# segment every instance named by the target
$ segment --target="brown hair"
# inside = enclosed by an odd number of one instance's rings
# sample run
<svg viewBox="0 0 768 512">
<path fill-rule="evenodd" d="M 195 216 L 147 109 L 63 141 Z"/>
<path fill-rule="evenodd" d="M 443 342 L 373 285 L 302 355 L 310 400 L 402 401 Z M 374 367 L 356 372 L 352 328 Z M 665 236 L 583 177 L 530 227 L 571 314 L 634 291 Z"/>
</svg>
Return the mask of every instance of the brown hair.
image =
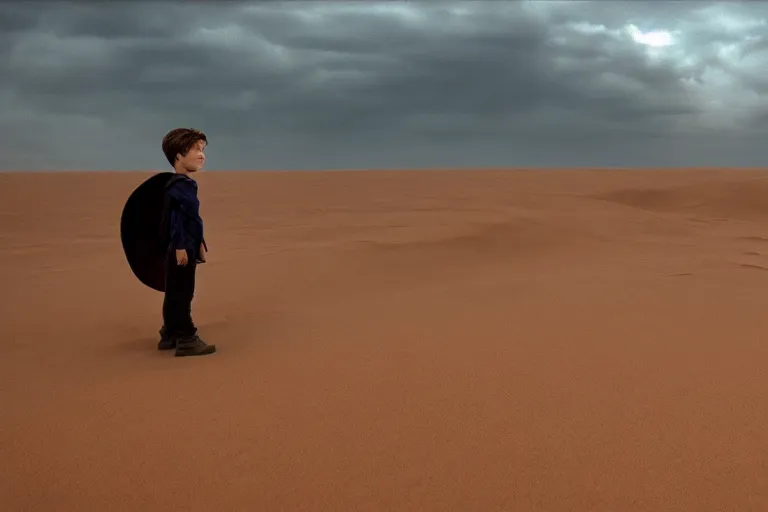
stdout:
<svg viewBox="0 0 768 512">
<path fill-rule="evenodd" d="M 206 135 L 201 131 L 189 128 L 177 128 L 170 131 L 163 137 L 162 144 L 162 150 L 171 166 L 174 166 L 177 154 L 185 155 L 195 143 L 201 140 L 207 145 L 208 143 Z"/>
</svg>

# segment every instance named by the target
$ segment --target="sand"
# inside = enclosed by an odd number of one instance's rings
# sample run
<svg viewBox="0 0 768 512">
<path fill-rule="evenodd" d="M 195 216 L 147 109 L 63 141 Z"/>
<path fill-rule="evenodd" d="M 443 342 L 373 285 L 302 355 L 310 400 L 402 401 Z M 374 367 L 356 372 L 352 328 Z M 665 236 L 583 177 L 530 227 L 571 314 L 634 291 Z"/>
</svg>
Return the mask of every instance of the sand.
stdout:
<svg viewBox="0 0 768 512">
<path fill-rule="evenodd" d="M 0 383 L 0 502 L 7 511 L 459 511 L 768 511 L 768 185 L 768 172 L 724 170 L 608 171 L 497 171 L 205 173 L 198 176 L 210 258 L 200 269 L 193 313 L 203 338 L 219 346 L 215 356 L 182 359 L 156 350 L 162 295 L 138 283 L 125 261 L 118 236 L 123 201 L 148 173 L 0 174 L 0 269 L 2 280 Z"/>
</svg>

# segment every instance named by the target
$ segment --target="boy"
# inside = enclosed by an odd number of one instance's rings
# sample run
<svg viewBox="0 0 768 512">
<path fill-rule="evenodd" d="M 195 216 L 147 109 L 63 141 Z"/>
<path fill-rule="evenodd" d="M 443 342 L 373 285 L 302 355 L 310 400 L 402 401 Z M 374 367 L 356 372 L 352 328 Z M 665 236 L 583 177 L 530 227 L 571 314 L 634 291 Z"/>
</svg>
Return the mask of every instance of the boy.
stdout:
<svg viewBox="0 0 768 512">
<path fill-rule="evenodd" d="M 178 128 L 167 133 L 162 140 L 162 150 L 177 176 L 172 177 L 166 191 L 167 210 L 170 240 L 166 256 L 166 282 L 163 306 L 163 326 L 160 331 L 161 338 L 157 349 L 164 350 L 175 349 L 175 357 L 213 354 L 216 350 L 215 345 L 206 344 L 197 334 L 197 329 L 191 318 L 191 303 L 194 296 L 196 265 L 205 262 L 207 247 L 203 235 L 203 222 L 199 214 L 199 201 L 197 195 L 197 182 L 189 176 L 201 170 L 205 162 L 204 150 L 208 143 L 205 133 L 194 129 Z"/>
</svg>

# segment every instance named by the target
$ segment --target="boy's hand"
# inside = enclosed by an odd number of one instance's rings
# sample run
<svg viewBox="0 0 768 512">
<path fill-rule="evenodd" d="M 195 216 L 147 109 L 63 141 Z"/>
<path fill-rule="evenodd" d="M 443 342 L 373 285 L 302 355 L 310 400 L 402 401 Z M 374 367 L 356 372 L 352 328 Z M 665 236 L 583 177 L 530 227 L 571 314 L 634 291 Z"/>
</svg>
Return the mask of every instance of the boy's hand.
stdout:
<svg viewBox="0 0 768 512">
<path fill-rule="evenodd" d="M 176 252 L 176 256 L 177 264 L 180 266 L 185 266 L 188 262 L 188 257 L 186 249 L 177 249 Z"/>
<path fill-rule="evenodd" d="M 199 254 L 199 260 L 204 263 L 205 261 L 206 263 L 206 252 L 204 244 L 201 243 L 200 245 Z"/>
</svg>

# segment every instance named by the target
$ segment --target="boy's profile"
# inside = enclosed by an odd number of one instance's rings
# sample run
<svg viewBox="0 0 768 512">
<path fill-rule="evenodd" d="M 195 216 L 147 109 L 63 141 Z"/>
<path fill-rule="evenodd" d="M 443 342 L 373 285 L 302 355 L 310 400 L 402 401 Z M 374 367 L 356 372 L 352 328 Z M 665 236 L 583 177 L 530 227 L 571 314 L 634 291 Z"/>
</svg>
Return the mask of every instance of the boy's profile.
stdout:
<svg viewBox="0 0 768 512">
<path fill-rule="evenodd" d="M 176 175 L 171 177 L 167 184 L 162 227 L 168 243 L 165 260 L 166 269 L 164 301 L 162 311 L 164 323 L 160 331 L 161 338 L 157 349 L 164 350 L 175 349 L 175 356 L 192 356 L 212 354 L 216 351 L 215 345 L 206 344 L 198 335 L 191 316 L 191 303 L 194 295 L 197 264 L 206 262 L 207 247 L 203 235 L 203 222 L 199 213 L 200 204 L 197 194 L 197 183 L 190 175 L 201 170 L 205 163 L 204 151 L 208 143 L 206 135 L 196 129 L 176 128 L 167 133 L 162 140 L 162 150 L 169 163 L 174 169 Z"/>
</svg>

